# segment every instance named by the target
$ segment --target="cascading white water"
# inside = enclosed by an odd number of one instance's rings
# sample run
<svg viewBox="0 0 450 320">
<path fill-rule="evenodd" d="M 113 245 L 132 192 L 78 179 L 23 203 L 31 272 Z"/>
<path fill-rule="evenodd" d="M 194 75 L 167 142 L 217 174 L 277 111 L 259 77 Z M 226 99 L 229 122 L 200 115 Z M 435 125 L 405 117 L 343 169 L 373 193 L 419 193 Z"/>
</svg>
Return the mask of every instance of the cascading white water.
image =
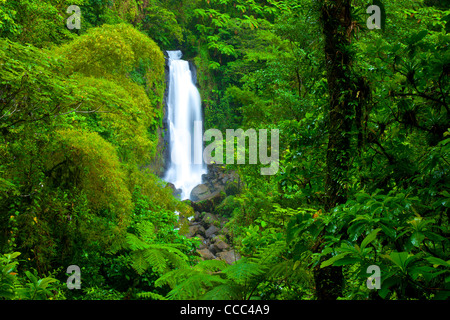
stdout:
<svg viewBox="0 0 450 320">
<path fill-rule="evenodd" d="M 174 184 L 176 188 L 182 190 L 181 200 L 189 199 L 192 189 L 203 182 L 201 176 L 207 172 L 206 167 L 202 159 L 203 145 L 203 137 L 201 103 L 201 98 L 199 92 L 192 79 L 192 74 L 187 61 L 181 59 L 182 55 L 182 51 L 167 51 L 169 58 L 169 70 L 170 74 L 169 78 L 168 101 L 168 120 L 170 136 L 170 163 L 164 179 L 165 180 Z"/>
</svg>

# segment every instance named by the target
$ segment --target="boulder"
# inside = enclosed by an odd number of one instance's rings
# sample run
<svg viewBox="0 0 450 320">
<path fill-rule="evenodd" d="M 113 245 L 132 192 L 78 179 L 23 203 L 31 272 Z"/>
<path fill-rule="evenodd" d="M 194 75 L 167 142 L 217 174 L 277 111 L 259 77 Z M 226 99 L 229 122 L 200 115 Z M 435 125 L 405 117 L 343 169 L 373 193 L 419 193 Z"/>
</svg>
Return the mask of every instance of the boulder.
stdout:
<svg viewBox="0 0 450 320">
<path fill-rule="evenodd" d="M 210 244 L 208 248 L 211 253 L 215 255 L 217 252 L 213 244 Z"/>
<path fill-rule="evenodd" d="M 215 251 L 216 252 L 220 252 L 226 250 L 228 250 L 230 247 L 227 243 L 222 240 L 218 240 L 213 244 Z"/>
<path fill-rule="evenodd" d="M 212 212 L 215 206 L 219 204 L 225 197 L 227 193 L 229 195 L 238 193 L 240 190 L 238 180 L 238 175 L 234 171 L 226 173 L 225 174 L 224 167 L 216 164 L 209 164 L 207 167 L 207 173 L 202 176 L 202 184 L 198 185 L 191 191 L 190 198 L 193 202 L 194 206 L 194 210 L 202 212 Z M 211 202 L 202 203 L 204 200 L 215 199 Z M 202 210 L 197 210 L 199 204 L 200 206 Z M 205 210 L 207 206 L 210 210 Z"/>
<path fill-rule="evenodd" d="M 203 224 L 213 224 L 217 226 L 217 224 L 220 225 L 220 221 L 218 217 L 215 215 L 211 213 L 205 213 L 202 219 Z"/>
<path fill-rule="evenodd" d="M 211 225 L 205 232 L 205 237 L 210 238 L 215 234 L 220 231 L 220 229 L 213 225 Z"/>
<path fill-rule="evenodd" d="M 180 198 L 182 193 L 182 189 L 177 189 L 174 184 L 173 184 L 169 182 L 167 185 L 167 187 L 169 187 L 172 191 L 173 196 L 179 198 Z"/>
<path fill-rule="evenodd" d="M 231 265 L 232 264 L 238 260 L 242 258 L 241 257 L 235 250 L 229 250 L 227 251 L 223 251 L 218 253 L 217 256 L 220 260 L 224 260 L 227 263 Z"/>
<path fill-rule="evenodd" d="M 201 201 L 206 199 L 212 196 L 211 192 L 207 185 L 205 184 L 200 184 L 193 188 L 190 194 L 190 199 L 193 201 Z"/>
<path fill-rule="evenodd" d="M 215 257 L 213 253 L 206 248 L 202 249 L 197 250 L 197 253 L 201 256 L 202 260 L 210 260 L 215 259 Z"/>
<path fill-rule="evenodd" d="M 225 242 L 227 241 L 225 240 L 227 240 L 225 235 L 224 234 L 220 234 L 216 236 L 211 239 L 211 242 L 214 243 L 215 243 L 221 240 Z"/>
<path fill-rule="evenodd" d="M 205 229 L 202 225 L 198 224 L 193 225 L 189 226 L 189 231 L 187 237 L 193 237 L 195 235 L 199 235 L 197 234 L 204 235 L 205 233 Z"/>
<path fill-rule="evenodd" d="M 196 234 L 196 236 L 195 237 L 199 239 L 203 242 L 205 240 L 204 236 L 200 234 Z"/>
<path fill-rule="evenodd" d="M 201 235 L 197 234 L 198 235 L 194 236 L 200 240 L 200 243 L 198 249 L 203 249 L 207 248 L 206 242 L 205 238 Z"/>
<path fill-rule="evenodd" d="M 225 185 L 225 186 L 224 190 L 227 196 L 233 196 L 239 193 L 240 191 L 240 189 L 238 183 L 235 181 L 227 181 L 227 182 Z"/>
<path fill-rule="evenodd" d="M 194 210 L 194 211 L 205 212 L 212 212 L 215 208 L 218 205 L 223 201 L 225 197 L 225 193 L 220 191 L 215 191 L 217 192 L 211 193 L 209 198 L 203 200 L 193 201 L 192 200 L 190 204 Z"/>
</svg>

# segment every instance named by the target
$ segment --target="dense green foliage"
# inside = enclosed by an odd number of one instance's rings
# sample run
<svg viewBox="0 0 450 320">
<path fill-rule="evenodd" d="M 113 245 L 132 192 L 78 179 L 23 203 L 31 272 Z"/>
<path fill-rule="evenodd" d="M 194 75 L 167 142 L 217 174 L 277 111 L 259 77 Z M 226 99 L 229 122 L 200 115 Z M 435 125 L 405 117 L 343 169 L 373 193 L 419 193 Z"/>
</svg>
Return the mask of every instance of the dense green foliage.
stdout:
<svg viewBox="0 0 450 320">
<path fill-rule="evenodd" d="M 448 299 L 450 292 L 449 210 L 450 206 L 450 95 L 450 13 L 448 1 L 279 0 L 191 0 L 187 1 L 87 0 L 0 0 L 0 254 L 0 299 Z M 238 171 L 244 187 L 214 208 L 215 213 L 229 217 L 233 244 L 243 258 L 231 265 L 219 260 L 199 261 L 195 251 L 199 241 L 183 236 L 186 226 L 177 218 L 193 216 L 193 209 L 185 202 L 180 202 L 150 168 L 162 162 L 160 151 L 165 83 L 163 50 L 179 49 L 198 67 L 198 80 L 204 107 L 206 128 L 280 129 L 279 171 L 273 176 L 260 176 L 260 165 L 226 165 L 227 169 Z M 383 29 L 368 30 L 366 8 L 374 2 L 383 8 Z M 65 283 L 69 264 L 81 266 L 82 290 L 67 290 Z M 82 11 L 81 29 L 69 30 L 65 24 L 68 5 L 78 5 Z M 370 290 L 366 284 L 371 264 L 381 267 L 381 290 Z M 324 296 L 330 285 L 336 289 Z"/>
</svg>

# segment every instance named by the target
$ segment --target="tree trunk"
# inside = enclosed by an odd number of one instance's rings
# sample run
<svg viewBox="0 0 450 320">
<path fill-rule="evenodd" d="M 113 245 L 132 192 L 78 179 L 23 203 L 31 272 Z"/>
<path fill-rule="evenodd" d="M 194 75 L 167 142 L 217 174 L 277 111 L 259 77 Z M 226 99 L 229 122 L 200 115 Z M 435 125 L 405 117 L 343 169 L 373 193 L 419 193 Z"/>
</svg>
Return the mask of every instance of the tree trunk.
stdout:
<svg viewBox="0 0 450 320">
<path fill-rule="evenodd" d="M 321 16 L 325 41 L 325 58 L 327 69 L 327 79 L 330 99 L 328 125 L 329 142 L 328 142 L 326 163 L 327 167 L 325 187 L 327 197 L 325 207 L 328 211 L 337 205 L 345 202 L 347 198 L 346 191 L 347 174 L 350 156 L 350 134 L 354 109 L 350 103 L 354 101 L 354 85 L 352 81 L 350 68 L 352 59 L 349 50 L 351 29 L 352 25 L 350 0 L 324 0 L 322 8 Z"/>
<path fill-rule="evenodd" d="M 350 160 L 351 127 L 354 116 L 356 92 L 355 85 L 352 80 L 351 68 L 352 56 L 349 49 L 352 29 L 351 6 L 351 0 L 322 0 L 321 19 L 325 45 L 324 50 L 330 101 L 329 106 L 327 127 L 329 138 L 327 149 L 325 190 L 326 196 L 325 208 L 328 212 L 337 205 L 344 203 L 347 199 L 347 176 Z M 342 295 L 343 278 L 342 273 L 342 268 L 330 266 L 322 269 L 319 264 L 314 273 L 316 285 L 316 295 L 318 300 L 333 300 Z"/>
</svg>

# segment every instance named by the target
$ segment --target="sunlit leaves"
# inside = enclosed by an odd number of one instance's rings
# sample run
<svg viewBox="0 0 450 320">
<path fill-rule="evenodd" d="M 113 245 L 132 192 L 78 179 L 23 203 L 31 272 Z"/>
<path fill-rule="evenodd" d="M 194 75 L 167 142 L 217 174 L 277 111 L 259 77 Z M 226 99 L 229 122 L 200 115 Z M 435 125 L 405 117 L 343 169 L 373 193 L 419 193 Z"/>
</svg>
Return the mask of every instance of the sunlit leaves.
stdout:
<svg viewBox="0 0 450 320">
<path fill-rule="evenodd" d="M 88 76 L 103 76 L 109 74 L 125 74 L 131 71 L 138 66 L 140 60 L 146 61 L 148 66 L 153 68 L 154 72 L 162 73 L 163 70 L 161 65 L 164 59 L 161 51 L 152 40 L 129 25 L 123 24 L 117 25 L 105 25 L 100 28 L 90 29 L 87 34 L 64 46 L 61 50 L 71 63 L 70 66 L 72 71 L 76 72 L 80 72 Z"/>
<path fill-rule="evenodd" d="M 122 224 L 126 222 L 129 216 L 132 207 L 131 196 L 126 184 L 125 175 L 113 146 L 100 137 L 97 133 L 82 132 L 78 130 L 69 129 L 57 131 L 56 142 L 62 148 L 55 153 L 49 168 L 62 164 L 64 168 L 59 179 L 68 179 L 68 182 L 75 182 L 86 194 L 91 205 L 95 209 L 102 209 L 109 210 L 115 213 L 116 221 Z"/>
<path fill-rule="evenodd" d="M 3 37 L 7 37 L 11 40 L 31 44 L 37 47 L 46 47 L 55 44 L 60 44 L 64 41 L 73 39 L 74 35 L 65 27 L 64 22 L 65 15 L 61 9 L 61 5 L 55 1 L 45 0 L 19 0 L 17 1 L 0 1 L 0 16 L 2 16 L 2 22 L 0 26 L 0 33 Z"/>
<path fill-rule="evenodd" d="M 183 31 L 181 27 L 177 21 L 177 16 L 173 12 L 168 10 L 163 7 L 159 6 L 152 6 L 145 8 L 145 17 L 143 18 L 141 30 L 144 30 L 145 33 L 163 47 L 169 47 L 175 43 L 179 43 L 183 42 Z"/>
</svg>

